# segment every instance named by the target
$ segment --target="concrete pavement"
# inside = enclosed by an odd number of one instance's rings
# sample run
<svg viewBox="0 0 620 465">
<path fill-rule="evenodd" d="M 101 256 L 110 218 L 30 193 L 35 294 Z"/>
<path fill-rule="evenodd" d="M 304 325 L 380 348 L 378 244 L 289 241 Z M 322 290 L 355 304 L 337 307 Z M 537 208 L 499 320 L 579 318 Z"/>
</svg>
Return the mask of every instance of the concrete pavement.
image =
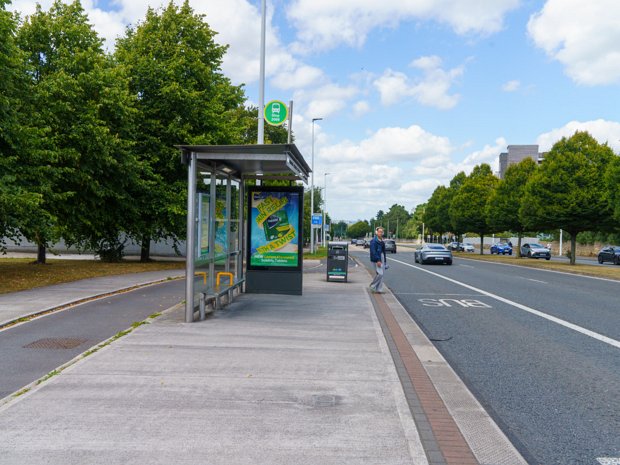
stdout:
<svg viewBox="0 0 620 465">
<path fill-rule="evenodd" d="M 323 272 L 304 273 L 304 296 L 244 294 L 203 322 L 185 323 L 183 308 L 179 306 L 77 362 L 22 395 L 12 397 L 0 407 L 0 465 L 43 464 L 253 464 L 399 464 L 432 465 L 449 464 L 521 465 L 525 462 L 392 295 L 370 295 L 366 287 L 371 278 L 362 267 L 352 267 L 347 283 L 326 282 Z"/>
</svg>

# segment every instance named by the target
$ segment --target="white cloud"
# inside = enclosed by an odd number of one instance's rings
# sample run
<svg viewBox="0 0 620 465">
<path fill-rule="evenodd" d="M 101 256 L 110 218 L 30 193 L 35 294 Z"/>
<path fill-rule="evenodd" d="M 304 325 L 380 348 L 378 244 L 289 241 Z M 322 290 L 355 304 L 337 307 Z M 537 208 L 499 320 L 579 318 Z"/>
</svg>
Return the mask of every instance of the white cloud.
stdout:
<svg viewBox="0 0 620 465">
<path fill-rule="evenodd" d="M 458 34 L 474 34 L 485 35 L 497 32 L 503 27 L 503 19 L 507 12 L 519 6 L 519 0 L 481 0 L 465 2 L 461 0 L 419 1 L 407 0 L 384 0 L 380 2 L 373 0 L 296 0 L 288 7 L 287 15 L 297 29 L 299 41 L 296 45 L 296 50 L 301 51 L 317 50 L 334 48 L 341 44 L 358 47 L 364 43 L 369 32 L 375 28 L 396 27 L 400 22 L 422 20 L 433 20 L 448 25 Z"/>
<path fill-rule="evenodd" d="M 516 80 L 510 80 L 502 85 L 502 90 L 505 92 L 513 92 L 517 91 L 520 87 L 521 85 L 520 81 Z"/>
<path fill-rule="evenodd" d="M 463 74 L 464 68 L 461 66 L 447 71 L 441 68 L 443 60 L 436 56 L 424 56 L 413 61 L 409 66 L 423 71 L 424 77 L 416 79 L 410 79 L 406 74 L 389 69 L 380 77 L 376 79 L 373 83 L 381 95 L 381 102 L 385 105 L 392 105 L 408 97 L 413 98 L 423 105 L 444 109 L 451 109 L 459 102 L 459 94 L 449 94 L 450 89 L 454 82 Z"/>
<path fill-rule="evenodd" d="M 572 0 L 548 0 L 542 10 L 530 18 L 528 25 L 528 31 L 535 44 L 546 52 L 551 57 L 564 65 L 566 72 L 571 79 L 580 84 L 589 85 L 620 83 L 620 51 L 617 46 L 620 41 L 620 3 L 616 0 L 598 0 L 594 1 Z"/>
<path fill-rule="evenodd" d="M 326 118 L 343 109 L 349 100 L 353 98 L 358 92 L 358 88 L 351 86 L 344 87 L 333 84 L 326 84 L 326 85 L 307 91 L 300 91 L 295 94 L 294 100 L 307 108 L 305 113 L 310 117 L 317 117 Z"/>
<path fill-rule="evenodd" d="M 620 153 L 620 123 L 600 119 L 596 120 L 582 122 L 578 121 L 572 121 L 563 126 L 542 134 L 537 139 L 537 143 L 541 152 L 550 150 L 553 145 L 563 137 L 571 137 L 577 131 L 586 131 L 600 143 L 607 143 L 616 153 Z"/>
<path fill-rule="evenodd" d="M 356 117 L 360 117 L 366 114 L 370 111 L 370 106 L 368 102 L 366 101 L 357 101 L 353 106 L 353 112 Z"/>
<path fill-rule="evenodd" d="M 321 158 L 329 160 L 337 159 L 343 161 L 370 161 L 386 163 L 391 162 L 413 162 L 428 157 L 446 156 L 452 152 L 453 148 L 448 138 L 432 134 L 417 125 L 413 125 L 407 128 L 391 127 L 380 129 L 369 137 L 356 144 L 350 141 L 344 141 L 338 144 L 327 147 L 320 154 Z"/>
<path fill-rule="evenodd" d="M 293 68 L 290 72 L 286 71 L 282 71 L 278 73 L 271 79 L 271 83 L 276 87 L 284 90 L 291 89 L 298 89 L 308 87 L 316 84 L 325 79 L 323 71 L 315 67 L 301 64 L 295 62 Z"/>
</svg>

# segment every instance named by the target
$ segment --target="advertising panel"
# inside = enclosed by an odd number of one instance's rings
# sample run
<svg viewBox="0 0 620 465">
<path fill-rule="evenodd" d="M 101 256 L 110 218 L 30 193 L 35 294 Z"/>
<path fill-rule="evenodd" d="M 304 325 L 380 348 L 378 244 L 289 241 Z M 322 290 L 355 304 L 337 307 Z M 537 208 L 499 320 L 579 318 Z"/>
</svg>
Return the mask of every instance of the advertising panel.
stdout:
<svg viewBox="0 0 620 465">
<path fill-rule="evenodd" d="M 248 269 L 301 269 L 302 251 L 302 236 L 301 223 L 303 204 L 303 187 L 250 187 L 248 193 L 248 261 Z"/>
</svg>

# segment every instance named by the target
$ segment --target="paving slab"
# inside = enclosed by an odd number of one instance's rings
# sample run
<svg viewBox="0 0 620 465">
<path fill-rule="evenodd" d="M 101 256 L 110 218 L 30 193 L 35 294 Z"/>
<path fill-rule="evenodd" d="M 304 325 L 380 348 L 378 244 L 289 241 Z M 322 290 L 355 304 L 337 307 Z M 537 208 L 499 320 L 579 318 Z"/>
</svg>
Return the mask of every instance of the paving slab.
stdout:
<svg viewBox="0 0 620 465">
<path fill-rule="evenodd" d="M 304 296 L 244 295 L 203 322 L 182 323 L 183 309 L 168 313 L 88 357 L 24 395 L 0 408 L 0 461 L 3 465 L 40 464 L 240 464 L 351 464 L 428 464 L 392 361 L 365 286 L 368 280 L 366 272 L 355 270 L 348 283 L 326 283 L 322 274 L 305 274 Z"/>
</svg>

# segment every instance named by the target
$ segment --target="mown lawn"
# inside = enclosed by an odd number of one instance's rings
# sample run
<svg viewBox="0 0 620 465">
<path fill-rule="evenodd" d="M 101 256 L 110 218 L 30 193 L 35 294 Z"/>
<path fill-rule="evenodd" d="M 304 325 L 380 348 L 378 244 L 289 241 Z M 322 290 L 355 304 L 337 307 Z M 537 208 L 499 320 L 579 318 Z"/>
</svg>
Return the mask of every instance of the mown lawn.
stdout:
<svg viewBox="0 0 620 465">
<path fill-rule="evenodd" d="M 0 258 L 0 294 L 50 285 L 64 283 L 89 278 L 104 276 L 172 269 L 183 269 L 186 264 L 182 261 L 157 261 L 146 263 L 127 261 L 116 263 L 106 263 L 94 260 L 70 260 L 48 259 L 46 265 L 39 265 L 33 264 L 33 258 Z"/>
</svg>

